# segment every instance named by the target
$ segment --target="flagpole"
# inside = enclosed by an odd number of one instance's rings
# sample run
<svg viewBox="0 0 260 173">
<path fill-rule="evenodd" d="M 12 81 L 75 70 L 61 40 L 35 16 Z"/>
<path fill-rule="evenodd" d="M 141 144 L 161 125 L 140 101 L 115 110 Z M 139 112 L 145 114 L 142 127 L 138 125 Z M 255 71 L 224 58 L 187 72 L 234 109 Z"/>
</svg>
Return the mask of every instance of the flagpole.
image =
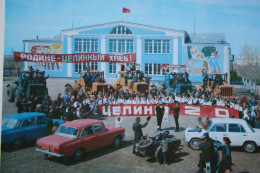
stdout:
<svg viewBox="0 0 260 173">
<path fill-rule="evenodd" d="M 123 8 L 125 7 L 122 7 L 122 21 L 124 21 L 124 15 Z"/>
</svg>

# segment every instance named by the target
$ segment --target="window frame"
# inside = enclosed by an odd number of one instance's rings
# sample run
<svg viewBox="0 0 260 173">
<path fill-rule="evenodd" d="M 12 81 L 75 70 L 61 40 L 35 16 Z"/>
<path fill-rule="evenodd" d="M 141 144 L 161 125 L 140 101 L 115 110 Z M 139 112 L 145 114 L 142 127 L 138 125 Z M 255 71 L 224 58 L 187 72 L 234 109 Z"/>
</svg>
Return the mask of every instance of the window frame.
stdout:
<svg viewBox="0 0 260 173">
<path fill-rule="evenodd" d="M 109 62 L 109 69 L 108 70 L 109 74 L 116 74 L 117 68 L 117 63 L 115 63 Z"/>
<path fill-rule="evenodd" d="M 84 127 L 81 132 L 80 137 L 84 137 L 94 135 L 95 133 L 94 132 L 93 125 L 89 125 L 89 126 Z M 87 128 L 89 127 L 92 127 L 93 133 L 93 134 L 82 136 L 83 131 Z"/>
<path fill-rule="evenodd" d="M 145 63 L 144 66 L 145 64 L 144 74 L 147 75 L 147 74 L 149 75 L 162 76 L 166 73 L 170 71 L 168 70 L 163 70 L 161 69 L 161 65 L 169 65 L 169 64 L 153 63 Z"/>
<path fill-rule="evenodd" d="M 104 124 L 102 123 L 97 123 L 92 125 L 93 127 L 94 134 L 98 134 L 103 132 L 107 132 L 105 131 L 107 130 Z M 96 130 L 94 126 L 97 125 L 102 125 L 103 130 L 104 131 L 96 132 Z"/>
<path fill-rule="evenodd" d="M 113 38 L 109 39 L 109 53 L 133 53 L 134 51 L 134 40 L 132 39 L 124 38 L 116 39 Z"/>
<path fill-rule="evenodd" d="M 23 128 L 34 126 L 36 125 L 36 118 L 34 117 L 27 117 L 29 118 L 25 118 L 21 124 L 20 127 Z M 33 119 L 34 124 L 27 126 L 29 125 L 23 126 L 23 123 L 28 119 Z"/>
<path fill-rule="evenodd" d="M 171 48 L 170 50 L 171 40 L 169 39 L 145 39 L 144 42 L 144 53 L 147 54 L 171 54 Z"/>
</svg>

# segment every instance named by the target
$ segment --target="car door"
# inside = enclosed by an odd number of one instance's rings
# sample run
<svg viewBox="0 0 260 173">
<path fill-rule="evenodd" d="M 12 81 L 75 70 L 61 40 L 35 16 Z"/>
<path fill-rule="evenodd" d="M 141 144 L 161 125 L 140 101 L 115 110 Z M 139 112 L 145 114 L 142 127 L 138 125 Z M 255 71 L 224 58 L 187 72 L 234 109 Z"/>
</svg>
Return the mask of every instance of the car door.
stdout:
<svg viewBox="0 0 260 173">
<path fill-rule="evenodd" d="M 244 142 L 247 138 L 247 134 L 245 130 L 241 124 L 235 123 L 229 123 L 228 126 L 228 136 L 231 142 L 231 146 L 242 146 Z"/>
<path fill-rule="evenodd" d="M 211 139 L 216 140 L 222 143 L 223 143 L 223 137 L 227 137 L 227 124 L 225 123 L 217 123 L 213 125 L 211 129 L 209 129 L 209 134 L 210 138 L 213 138 Z"/>
<path fill-rule="evenodd" d="M 29 141 L 30 140 L 34 140 L 38 138 L 37 127 L 35 117 L 32 117 L 28 118 L 24 119 L 24 120 L 21 125 L 20 128 L 21 132 L 22 130 L 23 136 L 24 138 L 25 136 L 25 139 Z"/>
<path fill-rule="evenodd" d="M 108 131 L 107 130 L 103 124 L 104 123 L 98 123 L 93 125 L 95 135 L 96 135 L 97 148 L 99 148 L 110 145 L 111 144 L 111 140 L 113 139 L 109 139 L 108 135 Z"/>
<path fill-rule="evenodd" d="M 96 135 L 94 134 L 94 130 L 92 125 L 89 125 L 82 129 L 81 134 L 79 140 L 80 149 L 81 148 L 85 148 L 85 150 L 86 152 L 91 151 L 97 149 L 96 142 Z"/>
<path fill-rule="evenodd" d="M 37 125 L 36 131 L 38 138 L 43 137 L 47 135 L 47 128 L 46 130 L 47 125 L 47 121 L 45 116 L 37 116 L 36 119 L 36 127 Z"/>
</svg>

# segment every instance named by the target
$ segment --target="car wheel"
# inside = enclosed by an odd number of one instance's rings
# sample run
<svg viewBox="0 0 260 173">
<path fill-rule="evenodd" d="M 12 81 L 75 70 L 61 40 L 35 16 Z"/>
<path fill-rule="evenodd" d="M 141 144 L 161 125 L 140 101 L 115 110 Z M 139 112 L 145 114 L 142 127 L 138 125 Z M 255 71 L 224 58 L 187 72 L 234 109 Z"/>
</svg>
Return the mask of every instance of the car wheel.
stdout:
<svg viewBox="0 0 260 173">
<path fill-rule="evenodd" d="M 24 139 L 22 138 L 18 138 L 16 139 L 12 142 L 12 146 L 13 148 L 17 148 L 21 147 L 24 143 Z"/>
<path fill-rule="evenodd" d="M 252 153 L 256 151 L 256 144 L 253 142 L 246 142 L 243 146 L 244 151 L 250 153 Z"/>
<path fill-rule="evenodd" d="M 14 93 L 11 86 L 8 86 L 7 89 L 7 98 L 8 102 L 13 102 L 14 100 Z"/>
<path fill-rule="evenodd" d="M 74 160 L 77 161 L 81 160 L 83 158 L 84 154 L 84 150 L 83 149 L 79 149 L 75 151 L 73 157 Z"/>
<path fill-rule="evenodd" d="M 115 149 L 116 148 L 120 146 L 122 142 L 122 138 L 119 136 L 117 136 L 114 140 L 112 145 Z"/>
<path fill-rule="evenodd" d="M 193 139 L 191 139 L 189 143 L 189 146 L 194 150 L 199 150 L 200 140 L 195 138 Z"/>
<path fill-rule="evenodd" d="M 151 145 L 152 147 L 153 141 L 153 140 L 149 138 L 147 139 L 141 140 L 138 144 L 138 148 L 142 149 L 143 150 L 149 148 Z"/>
</svg>

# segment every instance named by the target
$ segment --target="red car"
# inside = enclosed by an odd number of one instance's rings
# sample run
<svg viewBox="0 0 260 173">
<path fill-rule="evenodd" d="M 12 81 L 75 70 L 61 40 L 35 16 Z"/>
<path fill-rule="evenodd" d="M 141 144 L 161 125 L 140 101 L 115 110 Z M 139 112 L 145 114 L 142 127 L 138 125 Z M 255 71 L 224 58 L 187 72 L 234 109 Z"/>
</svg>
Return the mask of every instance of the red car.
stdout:
<svg viewBox="0 0 260 173">
<path fill-rule="evenodd" d="M 103 147 L 112 145 L 114 147 L 120 147 L 121 143 L 124 136 L 125 129 L 124 128 L 109 126 L 104 126 L 103 122 L 98 120 L 86 119 L 82 119 L 80 120 L 76 120 L 69 122 L 60 125 L 55 134 L 42 138 L 38 139 L 36 143 L 36 150 L 45 153 L 45 154 L 64 158 L 64 162 L 67 162 L 69 157 L 72 156 L 74 160 L 79 160 L 83 157 L 85 152 L 87 152 L 98 149 Z"/>
</svg>

